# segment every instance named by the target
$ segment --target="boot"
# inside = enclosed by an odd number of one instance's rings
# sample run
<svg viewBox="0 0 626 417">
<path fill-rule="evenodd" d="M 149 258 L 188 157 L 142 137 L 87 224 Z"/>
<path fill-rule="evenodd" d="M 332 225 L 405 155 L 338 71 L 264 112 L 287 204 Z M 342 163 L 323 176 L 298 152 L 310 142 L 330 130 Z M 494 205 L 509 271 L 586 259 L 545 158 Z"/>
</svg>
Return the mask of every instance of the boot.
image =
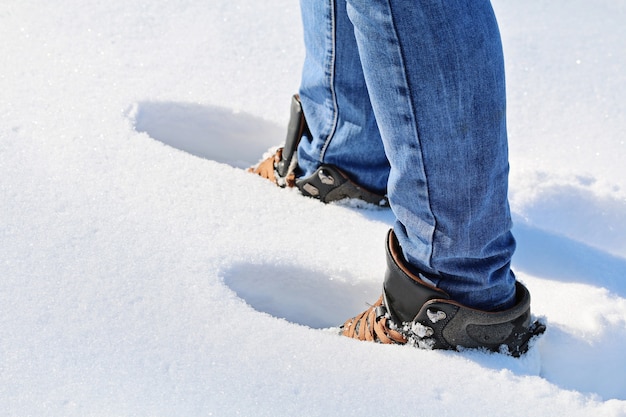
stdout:
<svg viewBox="0 0 626 417">
<path fill-rule="evenodd" d="M 342 327 L 342 335 L 362 340 L 367 340 L 385 343 L 409 344 L 426 349 L 437 349 L 458 350 L 462 348 L 481 348 L 491 351 L 507 353 L 514 357 L 518 357 L 526 352 L 531 339 L 545 331 L 545 325 L 538 322 L 531 323 L 530 308 L 530 294 L 523 284 L 516 282 L 516 304 L 508 310 L 491 312 L 474 309 L 453 301 L 446 292 L 433 286 L 407 268 L 401 254 L 401 249 L 392 229 L 387 237 L 387 270 L 383 287 L 383 294 L 377 302 L 362 314 L 347 321 Z"/>
<path fill-rule="evenodd" d="M 303 195 L 318 199 L 325 203 L 347 199 L 357 199 L 378 206 L 388 207 L 388 201 L 386 196 L 377 194 L 365 189 L 352 181 L 343 171 L 333 165 L 323 164 L 312 174 L 307 177 L 296 178 L 297 165 L 297 147 L 303 135 L 308 129 L 298 94 L 292 97 L 290 120 L 288 126 L 287 136 L 284 147 L 278 148 L 274 153 L 254 167 L 249 168 L 248 172 L 254 173 L 273 182 L 280 187 L 297 187 Z"/>
</svg>

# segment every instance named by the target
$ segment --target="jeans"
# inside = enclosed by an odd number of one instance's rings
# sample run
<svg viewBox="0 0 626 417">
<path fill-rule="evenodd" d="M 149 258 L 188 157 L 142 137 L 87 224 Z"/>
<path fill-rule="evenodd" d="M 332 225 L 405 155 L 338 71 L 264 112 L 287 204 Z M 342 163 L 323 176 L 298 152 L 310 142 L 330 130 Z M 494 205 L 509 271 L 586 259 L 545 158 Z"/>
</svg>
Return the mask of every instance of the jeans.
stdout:
<svg viewBox="0 0 626 417">
<path fill-rule="evenodd" d="M 337 165 L 356 182 L 374 192 L 387 193 L 396 221 L 394 228 L 409 267 L 422 272 L 456 301 L 474 308 L 493 310 L 512 306 L 515 296 L 515 278 L 509 266 L 516 244 L 510 230 L 512 225 L 507 196 L 509 170 L 505 106 L 505 81 L 502 49 L 496 20 L 489 0 L 301 0 L 306 52 L 300 95 L 310 132 L 299 142 L 298 157 L 301 175 L 310 175 L 321 163 Z"/>
</svg>

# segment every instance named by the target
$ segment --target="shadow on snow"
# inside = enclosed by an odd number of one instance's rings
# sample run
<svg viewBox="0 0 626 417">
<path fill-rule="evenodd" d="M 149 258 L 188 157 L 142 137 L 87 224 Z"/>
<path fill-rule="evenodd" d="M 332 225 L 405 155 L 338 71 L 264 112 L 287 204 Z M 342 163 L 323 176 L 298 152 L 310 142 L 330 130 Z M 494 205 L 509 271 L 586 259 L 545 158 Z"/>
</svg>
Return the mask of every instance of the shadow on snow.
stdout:
<svg viewBox="0 0 626 417">
<path fill-rule="evenodd" d="M 173 147 L 203 158 L 227 164 L 237 168 L 246 168 L 259 161 L 261 157 L 270 147 L 281 143 L 284 139 L 285 131 L 272 123 L 248 114 L 236 112 L 221 107 L 184 103 L 160 102 L 140 102 L 132 106 L 127 113 L 133 123 L 136 131 L 146 133 L 152 138 Z"/>
</svg>

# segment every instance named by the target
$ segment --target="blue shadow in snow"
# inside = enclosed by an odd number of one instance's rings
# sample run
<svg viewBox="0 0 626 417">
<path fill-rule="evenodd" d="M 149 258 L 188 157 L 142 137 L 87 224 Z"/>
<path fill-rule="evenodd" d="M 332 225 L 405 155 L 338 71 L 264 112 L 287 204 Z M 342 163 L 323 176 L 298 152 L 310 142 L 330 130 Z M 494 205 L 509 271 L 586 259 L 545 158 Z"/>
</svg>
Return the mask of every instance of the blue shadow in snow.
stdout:
<svg viewBox="0 0 626 417">
<path fill-rule="evenodd" d="M 270 147 L 280 144 L 284 139 L 285 131 L 272 123 L 252 115 L 221 107 L 186 103 L 145 101 L 134 104 L 126 113 L 138 132 L 144 132 L 156 140 L 199 157 L 227 164 L 237 168 L 246 168 L 256 163 Z"/>
<path fill-rule="evenodd" d="M 614 255 L 564 236 L 542 230 L 520 222 L 517 221 L 513 231 L 518 242 L 517 250 L 513 260 L 516 269 L 538 277 L 543 277 L 564 282 L 577 282 L 605 288 L 610 291 L 622 297 L 626 297 L 626 259 Z"/>
<path fill-rule="evenodd" d="M 375 300 L 380 295 L 380 285 L 360 282 L 353 277 L 334 278 L 322 272 L 308 269 L 295 265 L 282 265 L 240 262 L 223 269 L 220 274 L 225 284 L 254 309 L 291 322 L 317 329 L 340 326 L 347 318 L 352 317 L 367 308 L 367 303 Z"/>
</svg>

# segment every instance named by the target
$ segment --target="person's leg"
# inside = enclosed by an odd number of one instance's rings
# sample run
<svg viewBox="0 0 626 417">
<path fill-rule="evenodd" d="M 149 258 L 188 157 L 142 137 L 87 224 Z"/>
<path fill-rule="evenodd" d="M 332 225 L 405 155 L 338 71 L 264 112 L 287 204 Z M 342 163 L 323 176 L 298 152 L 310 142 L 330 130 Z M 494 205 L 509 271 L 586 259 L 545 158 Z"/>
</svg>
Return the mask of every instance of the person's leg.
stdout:
<svg viewBox="0 0 626 417">
<path fill-rule="evenodd" d="M 496 310 L 510 307 L 515 301 L 515 279 L 510 269 L 510 261 L 515 247 L 507 198 L 508 174 L 507 138 L 505 120 L 505 92 L 503 58 L 497 25 L 489 0 L 453 0 L 444 2 L 391 0 L 348 0 L 348 13 L 355 28 L 360 57 L 371 101 L 391 167 L 387 196 L 397 219 L 394 230 L 409 268 L 422 272 L 457 302 L 483 310 Z"/>
<path fill-rule="evenodd" d="M 306 54 L 299 95 L 309 131 L 305 134 L 298 147 L 298 176 L 308 177 L 322 164 L 329 164 L 338 167 L 360 186 L 379 194 L 385 194 L 389 171 L 389 165 L 385 155 L 379 132 L 369 99 L 352 25 L 347 15 L 345 0 L 301 0 L 301 6 Z"/>
</svg>

